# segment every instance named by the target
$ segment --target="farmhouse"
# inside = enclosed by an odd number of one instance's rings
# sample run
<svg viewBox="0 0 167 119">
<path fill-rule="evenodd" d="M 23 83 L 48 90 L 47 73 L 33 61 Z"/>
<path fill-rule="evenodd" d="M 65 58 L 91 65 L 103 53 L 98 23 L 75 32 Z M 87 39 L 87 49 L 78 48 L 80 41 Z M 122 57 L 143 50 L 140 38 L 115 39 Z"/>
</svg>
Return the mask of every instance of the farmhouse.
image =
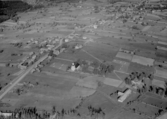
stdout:
<svg viewBox="0 0 167 119">
<path fill-rule="evenodd" d="M 153 66 L 154 63 L 154 59 L 144 57 L 140 56 L 134 55 L 132 59 L 132 62 L 136 63 L 147 66 Z"/>
</svg>

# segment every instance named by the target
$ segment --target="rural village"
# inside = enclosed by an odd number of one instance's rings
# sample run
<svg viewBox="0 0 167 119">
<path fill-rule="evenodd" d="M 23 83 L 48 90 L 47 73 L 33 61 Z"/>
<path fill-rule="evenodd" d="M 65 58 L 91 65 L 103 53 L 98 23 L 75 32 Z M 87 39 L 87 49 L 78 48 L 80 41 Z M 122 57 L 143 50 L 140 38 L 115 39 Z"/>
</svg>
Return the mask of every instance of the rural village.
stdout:
<svg viewBox="0 0 167 119">
<path fill-rule="evenodd" d="M 28 9 L 23 12 L 19 12 L 11 18 L 0 23 L 0 119 L 167 119 L 167 0 L 100 0 L 74 0 L 74 2 L 67 1 L 58 3 L 53 1 L 44 6 L 38 6 Z"/>
</svg>

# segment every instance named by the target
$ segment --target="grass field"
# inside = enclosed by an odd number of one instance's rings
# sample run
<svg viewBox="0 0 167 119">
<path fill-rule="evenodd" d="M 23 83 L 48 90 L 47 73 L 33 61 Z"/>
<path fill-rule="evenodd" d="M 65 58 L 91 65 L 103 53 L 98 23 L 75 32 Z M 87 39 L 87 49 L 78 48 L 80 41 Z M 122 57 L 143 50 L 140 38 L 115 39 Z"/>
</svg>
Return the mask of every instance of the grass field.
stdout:
<svg viewBox="0 0 167 119">
<path fill-rule="evenodd" d="M 143 99 L 143 103 L 144 102 L 151 105 L 156 106 L 158 107 L 156 108 L 159 108 L 166 109 L 167 105 L 167 102 L 158 98 L 146 97 L 147 98 Z"/>
<path fill-rule="evenodd" d="M 131 63 L 128 70 L 129 73 L 134 72 L 144 72 L 148 74 L 153 74 L 154 72 L 154 68 L 153 67 L 149 67 L 145 66 L 135 63 Z"/>
</svg>

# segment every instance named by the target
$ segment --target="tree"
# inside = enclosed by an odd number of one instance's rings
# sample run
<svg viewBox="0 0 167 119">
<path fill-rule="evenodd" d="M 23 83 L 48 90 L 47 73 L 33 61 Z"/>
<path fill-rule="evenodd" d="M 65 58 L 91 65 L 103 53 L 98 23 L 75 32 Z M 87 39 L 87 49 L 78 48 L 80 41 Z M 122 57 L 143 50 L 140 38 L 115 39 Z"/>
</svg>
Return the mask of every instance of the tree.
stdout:
<svg viewBox="0 0 167 119">
<path fill-rule="evenodd" d="M 165 97 L 167 97 L 167 80 L 165 83 Z"/>
<path fill-rule="evenodd" d="M 125 79 L 125 83 L 129 85 L 131 84 L 131 79 L 127 77 Z"/>
<path fill-rule="evenodd" d="M 16 90 L 16 92 L 19 96 L 21 92 L 21 90 L 19 88 Z"/>
<path fill-rule="evenodd" d="M 81 59 L 77 59 L 76 64 L 77 62 L 80 66 L 82 64 L 82 60 Z"/>
<path fill-rule="evenodd" d="M 52 114 L 55 114 L 56 112 L 56 107 L 54 105 L 52 108 Z"/>
<path fill-rule="evenodd" d="M 113 65 L 109 65 L 108 67 L 107 65 L 107 69 L 108 73 L 110 73 L 114 70 L 114 66 Z"/>
<path fill-rule="evenodd" d="M 94 68 L 93 73 L 94 74 L 98 74 L 98 69 Z"/>
<path fill-rule="evenodd" d="M 94 68 L 98 68 L 99 67 L 99 63 L 96 61 L 95 61 L 91 64 Z"/>
</svg>

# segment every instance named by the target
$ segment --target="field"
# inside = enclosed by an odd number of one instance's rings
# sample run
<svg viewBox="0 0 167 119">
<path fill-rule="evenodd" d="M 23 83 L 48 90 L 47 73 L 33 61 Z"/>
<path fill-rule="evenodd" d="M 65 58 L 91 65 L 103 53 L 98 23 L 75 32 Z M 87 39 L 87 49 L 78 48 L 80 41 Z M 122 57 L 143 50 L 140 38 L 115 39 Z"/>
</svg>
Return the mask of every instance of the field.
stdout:
<svg viewBox="0 0 167 119">
<path fill-rule="evenodd" d="M 147 103 L 149 105 L 155 106 L 155 108 L 164 109 L 167 107 L 166 104 L 167 106 L 167 102 L 165 100 L 157 98 L 150 97 L 146 97 L 146 98 L 142 100 L 142 102 Z"/>
<path fill-rule="evenodd" d="M 134 55 L 132 59 L 132 62 L 138 63 L 142 65 L 149 66 L 153 66 L 154 60 L 152 59 L 139 56 Z"/>
<path fill-rule="evenodd" d="M 112 86 L 117 87 L 123 82 L 115 79 L 107 78 L 104 80 L 104 84 Z"/>
<path fill-rule="evenodd" d="M 123 2 L 104 0 L 90 0 L 86 1 L 64 2 L 52 4 L 42 8 L 30 9 L 26 12 L 17 14 L 17 22 L 12 18 L 0 24 L 0 86 L 7 87 L 0 91 L 0 110 L 12 110 L 15 108 L 24 108 L 35 107 L 40 111 L 46 110 L 51 114 L 54 105 L 62 114 L 62 108 L 68 112 L 73 109 L 77 112 L 73 115 L 69 115 L 65 114 L 64 119 L 96 119 L 99 115 L 99 119 L 152 119 L 157 112 L 161 109 L 165 110 L 167 104 L 166 100 L 160 96 L 150 93 L 140 93 L 130 85 L 127 85 L 124 79 L 134 72 L 144 73 L 148 75 L 153 74 L 155 79 L 160 80 L 167 80 L 166 70 L 155 66 L 154 61 L 160 60 L 164 63 L 167 59 L 167 52 L 156 48 L 160 46 L 166 47 L 165 39 L 166 23 L 163 23 L 166 17 L 155 15 L 147 9 L 138 10 L 137 7 L 145 7 L 145 5 L 141 6 L 142 2 L 136 0 L 134 1 L 129 0 Z M 125 93 L 127 88 L 131 88 L 132 92 L 126 100 L 121 103 L 117 98 Z M 21 63 L 27 67 L 23 70 L 19 67 Z M 76 61 L 84 61 L 81 63 L 76 64 Z M 8 67 L 9 62 L 14 66 Z M 94 110 L 88 109 L 92 106 Z M 149 1 L 143 4 L 150 4 Z M 71 66 L 71 71 L 67 69 Z M 78 65 L 81 65 L 78 71 Z M 33 52 L 33 56 L 29 55 Z M 98 108 L 101 112 L 97 112 Z M 75 62 L 74 66 L 71 65 Z M 139 100 L 136 98 L 139 96 Z M 2 106 L 6 104 L 8 106 Z"/>
<path fill-rule="evenodd" d="M 115 59 L 114 58 L 113 62 L 120 65 L 120 67 L 118 68 L 114 68 L 117 70 L 123 72 L 127 72 L 130 64 L 131 63 L 123 61 Z"/>
<path fill-rule="evenodd" d="M 71 107 L 75 106 L 77 102 L 79 102 L 79 99 L 76 99 L 76 101 L 75 100 L 76 96 L 80 96 L 79 95 L 83 96 L 87 95 L 87 92 L 89 95 L 89 89 L 82 90 L 84 88 L 81 88 L 82 93 L 78 90 L 80 90 L 80 87 L 75 87 L 75 83 L 76 83 L 78 79 L 76 76 L 76 78 L 72 76 L 70 78 L 69 74 L 64 74 L 63 77 L 59 74 L 60 75 L 52 75 L 48 73 L 47 75 L 43 73 L 42 74 L 40 73 L 41 74 L 36 73 L 38 74 L 29 75 L 20 83 L 27 82 L 31 82 L 29 83 L 34 85 L 34 87 L 32 88 L 27 90 L 27 93 L 24 94 L 24 93 L 19 96 L 20 97 L 18 101 L 14 106 L 22 106 L 20 105 L 29 106 L 33 106 L 35 105 L 40 108 L 38 109 L 43 109 L 45 106 L 45 109 L 50 110 L 52 107 L 52 105 L 56 104 L 57 107 L 59 103 L 57 102 L 65 100 L 64 101 L 64 106 Z M 12 101 L 12 99 L 17 99 L 17 94 L 10 94 L 6 96 L 7 100 L 9 97 Z M 72 103 L 74 100 L 76 103 Z M 80 92 L 76 92 L 76 91 L 78 91 Z M 5 98 L 4 100 L 6 100 Z M 46 105 L 43 105 L 44 104 Z M 71 105 L 72 104 L 74 105 Z"/>
<path fill-rule="evenodd" d="M 117 56 L 116 54 L 116 57 L 128 60 L 129 61 L 131 61 L 133 56 L 130 54 L 125 53 L 121 52 L 118 52 Z"/>
<path fill-rule="evenodd" d="M 165 69 L 157 68 L 155 69 L 156 71 L 154 75 L 160 77 L 167 78 L 166 70 Z"/>
<path fill-rule="evenodd" d="M 157 113 L 159 109 L 155 108 L 153 108 L 153 107 L 146 104 L 144 104 L 139 102 L 135 102 L 128 107 L 129 108 L 131 108 L 128 110 L 136 110 L 134 112 L 139 114 L 140 115 L 148 115 L 144 118 L 149 117 L 149 118 L 152 117 L 152 119 L 155 115 L 155 113 Z"/>
<path fill-rule="evenodd" d="M 153 74 L 154 72 L 154 68 L 152 67 L 145 66 L 135 63 L 131 63 L 128 70 L 129 73 L 137 71 L 135 72 L 145 72 L 149 74 Z"/>
</svg>

